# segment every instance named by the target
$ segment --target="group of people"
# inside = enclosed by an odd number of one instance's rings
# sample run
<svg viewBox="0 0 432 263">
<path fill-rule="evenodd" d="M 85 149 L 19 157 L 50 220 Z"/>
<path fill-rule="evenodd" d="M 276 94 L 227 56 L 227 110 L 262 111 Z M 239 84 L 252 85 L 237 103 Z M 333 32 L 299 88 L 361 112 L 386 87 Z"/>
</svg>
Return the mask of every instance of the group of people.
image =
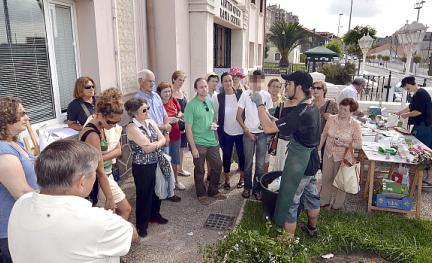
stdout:
<svg viewBox="0 0 432 263">
<path fill-rule="evenodd" d="M 138 73 L 139 90 L 134 97 L 124 102 L 119 89 L 109 88 L 96 97 L 95 82 L 89 77 L 81 77 L 76 82 L 74 93 L 75 98 L 69 105 L 67 115 L 68 126 L 80 132 L 79 140 L 60 140 L 48 145 L 36 159 L 17 138 L 25 130 L 29 118 L 20 100 L 12 97 L 0 97 L 0 221 L 0 259 L 5 262 L 31 262 L 37 258 L 39 262 L 81 262 L 86 261 L 99 262 L 116 261 L 128 252 L 132 241 L 146 236 L 149 223 L 165 224 L 169 221 L 160 214 L 161 200 L 155 192 L 156 179 L 165 155 L 169 155 L 176 189 L 184 191 L 185 187 L 178 179 L 191 174 L 183 169 L 183 153 L 189 149 L 193 158 L 194 169 L 193 173 L 197 199 L 202 205 L 208 205 L 214 201 L 227 199 L 220 189 L 231 190 L 231 163 L 237 162 L 240 175 L 235 187 L 243 189 L 241 196 L 261 200 L 260 178 L 270 169 L 283 171 L 273 220 L 293 236 L 301 209 L 307 210 L 308 222 L 300 228 L 312 237 L 318 234 L 317 224 L 320 208 L 341 209 L 344 203 L 345 193 L 334 187 L 332 183 L 343 160 L 354 162 L 354 149 L 360 149 L 362 144 L 360 123 L 352 117 L 358 113 L 357 93 L 365 87 L 364 79 L 355 79 L 352 85 L 343 90 L 336 100 L 326 98 L 327 88 L 323 80 L 314 80 L 309 73 L 297 72 L 282 75 L 284 85 L 276 78 L 269 81 L 265 91 L 263 70 L 254 70 L 248 78 L 246 86 L 241 80 L 246 77 L 237 67 L 219 76 L 213 72 L 192 82 L 196 95 L 189 100 L 181 88 L 187 75 L 181 71 L 175 71 L 170 82 L 162 81 L 156 85 L 154 72 L 146 69 Z M 132 209 L 126 196 L 113 177 L 113 163 L 121 154 L 121 142 L 122 128 L 119 124 L 126 112 L 129 118 L 125 131 L 132 156 L 132 170 L 136 191 L 136 225 L 127 222 Z M 416 134 L 430 139 L 431 106 L 417 106 L 428 100 L 422 89 L 415 88 L 420 99 L 414 95 L 412 106 L 398 113 L 403 117 L 417 118 L 418 123 L 411 119 Z M 271 156 L 269 144 L 275 138 L 278 142 L 276 156 Z M 319 169 L 323 170 L 321 189 L 317 188 L 315 175 Z M 166 199 L 177 203 L 182 199 L 174 194 Z M 415 85 L 411 79 L 404 79 L 403 85 Z"/>
</svg>

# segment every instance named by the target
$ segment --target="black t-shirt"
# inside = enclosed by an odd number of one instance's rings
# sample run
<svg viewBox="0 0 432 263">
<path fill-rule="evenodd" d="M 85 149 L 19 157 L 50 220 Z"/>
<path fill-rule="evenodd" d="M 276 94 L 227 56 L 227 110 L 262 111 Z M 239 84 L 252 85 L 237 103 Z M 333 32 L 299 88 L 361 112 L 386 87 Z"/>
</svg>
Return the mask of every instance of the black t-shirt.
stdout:
<svg viewBox="0 0 432 263">
<path fill-rule="evenodd" d="M 279 130 L 279 133 L 282 137 L 291 136 L 298 142 L 302 145 L 306 147 L 311 148 L 318 146 L 320 141 L 320 115 L 319 110 L 316 105 L 303 103 L 291 108 L 283 108 L 288 109 L 287 112 L 283 112 L 282 116 L 283 117 L 276 121 L 276 124 Z"/>
<path fill-rule="evenodd" d="M 408 122 L 408 124 L 413 125 L 419 125 L 423 123 L 427 125 L 432 125 L 432 103 L 431 98 L 429 94 L 425 89 L 421 88 L 419 88 L 412 98 L 411 102 L 409 106 L 410 111 L 418 111 L 422 113 L 421 115 L 414 117 L 409 117 Z"/>
<path fill-rule="evenodd" d="M 93 114 L 95 111 L 95 107 L 94 103 L 92 103 L 84 102 L 81 98 L 77 98 L 70 102 L 68 106 L 67 113 L 67 120 L 70 121 L 78 122 L 80 125 L 84 125 L 87 120 L 88 116 L 84 110 L 81 105 L 81 102 L 87 108 L 90 114 Z M 95 100 L 93 97 L 93 102 L 95 102 Z"/>
</svg>

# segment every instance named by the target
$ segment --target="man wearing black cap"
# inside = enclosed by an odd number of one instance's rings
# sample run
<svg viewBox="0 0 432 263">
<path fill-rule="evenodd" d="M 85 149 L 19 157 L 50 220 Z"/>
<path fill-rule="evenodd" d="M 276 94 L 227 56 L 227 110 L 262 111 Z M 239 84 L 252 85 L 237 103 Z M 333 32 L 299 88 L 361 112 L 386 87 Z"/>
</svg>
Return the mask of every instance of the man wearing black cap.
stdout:
<svg viewBox="0 0 432 263">
<path fill-rule="evenodd" d="M 413 76 L 409 76 L 402 79 L 401 86 L 409 93 L 413 94 L 411 102 L 409 106 L 397 113 L 400 117 L 404 118 L 408 118 L 408 124 L 413 125 L 412 134 L 423 143 L 430 148 L 432 148 L 432 106 L 431 97 L 428 92 L 424 89 L 418 87 Z"/>
<path fill-rule="evenodd" d="M 298 208 L 301 204 L 307 212 L 308 216 L 308 224 L 302 226 L 302 230 L 312 236 L 317 234 L 317 230 L 316 226 L 320 207 L 319 198 L 319 194 L 317 190 L 315 175 L 319 167 L 319 159 L 317 149 L 320 139 L 320 121 L 319 110 L 312 102 L 310 98 L 310 89 L 312 85 L 312 77 L 307 73 L 298 71 L 291 74 L 282 74 L 282 78 L 286 80 L 286 84 L 287 94 L 290 99 L 298 102 L 291 111 L 275 122 L 270 119 L 259 94 L 253 94 L 251 98 L 258 108 L 259 119 L 265 133 L 274 133 L 278 132 L 282 136 L 290 136 L 290 140 L 287 151 L 287 156 L 284 167 L 274 216 L 274 220 L 277 225 L 282 226 L 289 233 L 294 235 L 296 226 Z"/>
</svg>

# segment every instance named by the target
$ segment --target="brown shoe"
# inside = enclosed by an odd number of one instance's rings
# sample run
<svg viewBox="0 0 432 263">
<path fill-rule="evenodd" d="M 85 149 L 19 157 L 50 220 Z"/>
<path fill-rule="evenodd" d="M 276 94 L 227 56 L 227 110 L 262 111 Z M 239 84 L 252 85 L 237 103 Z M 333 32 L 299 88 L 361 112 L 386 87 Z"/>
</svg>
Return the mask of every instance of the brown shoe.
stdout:
<svg viewBox="0 0 432 263">
<path fill-rule="evenodd" d="M 202 197 L 198 197 L 198 201 L 203 205 L 207 206 L 211 204 L 211 200 L 206 196 L 200 196 Z"/>
<path fill-rule="evenodd" d="M 209 196 L 216 199 L 217 200 L 226 200 L 227 198 L 227 196 L 220 193 L 218 193 L 212 196 Z"/>
</svg>

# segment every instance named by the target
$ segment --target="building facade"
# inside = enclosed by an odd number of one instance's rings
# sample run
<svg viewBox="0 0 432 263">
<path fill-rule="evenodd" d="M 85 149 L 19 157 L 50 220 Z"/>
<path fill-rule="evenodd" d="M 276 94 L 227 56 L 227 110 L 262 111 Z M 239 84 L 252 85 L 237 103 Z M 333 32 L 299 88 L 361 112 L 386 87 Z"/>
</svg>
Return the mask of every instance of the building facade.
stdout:
<svg viewBox="0 0 432 263">
<path fill-rule="evenodd" d="M 273 4 L 275 5 L 271 5 L 267 6 L 266 11 L 265 32 L 269 32 L 271 27 L 275 22 L 280 20 L 284 20 L 291 23 L 299 23 L 299 17 L 291 12 L 289 12 L 284 9 L 280 8 L 280 5 Z"/>
<path fill-rule="evenodd" d="M 231 67 L 239 67 L 246 73 L 262 66 L 264 46 L 264 30 L 265 0 L 90 0 L 5 0 L 0 2 L 0 84 L 0 96 L 15 96 L 21 99 L 33 123 L 49 124 L 63 122 L 68 103 L 73 99 L 74 82 L 80 76 L 91 76 L 95 81 L 98 93 L 110 87 L 119 87 L 126 97 L 133 95 L 138 89 L 137 72 L 147 68 L 154 70 L 157 81 L 170 81 L 172 72 L 179 69 L 185 71 L 188 77 L 184 85 L 185 90 L 189 95 L 194 93 L 192 85 L 194 79 L 203 76 L 212 71 L 220 73 Z"/>
</svg>

